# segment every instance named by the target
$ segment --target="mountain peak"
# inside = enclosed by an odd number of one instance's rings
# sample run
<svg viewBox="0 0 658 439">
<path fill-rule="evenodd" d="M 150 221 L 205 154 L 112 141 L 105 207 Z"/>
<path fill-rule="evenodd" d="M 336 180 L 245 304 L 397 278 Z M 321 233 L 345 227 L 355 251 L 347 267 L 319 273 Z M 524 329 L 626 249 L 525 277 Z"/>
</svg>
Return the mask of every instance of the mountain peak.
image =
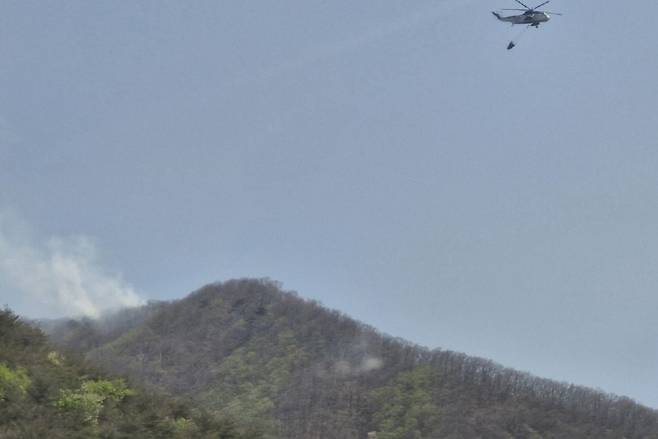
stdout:
<svg viewBox="0 0 658 439">
<path fill-rule="evenodd" d="M 540 378 L 503 367 L 491 361 L 451 351 L 431 350 L 388 336 L 341 313 L 283 290 L 279 283 L 266 279 L 241 279 L 207 285 L 182 299 L 150 308 L 139 318 L 127 319 L 130 324 L 84 349 L 90 361 L 111 371 L 123 373 L 161 391 L 186 396 L 202 407 L 227 415 L 249 426 L 257 425 L 270 438 L 302 439 L 366 438 L 369 432 L 385 439 L 421 437 L 452 438 L 638 438 L 658 437 L 658 413 L 626 399 L 586 388 Z M 70 333 L 64 338 L 60 329 L 58 340 L 76 340 Z M 81 325 L 71 332 L 90 331 Z"/>
</svg>

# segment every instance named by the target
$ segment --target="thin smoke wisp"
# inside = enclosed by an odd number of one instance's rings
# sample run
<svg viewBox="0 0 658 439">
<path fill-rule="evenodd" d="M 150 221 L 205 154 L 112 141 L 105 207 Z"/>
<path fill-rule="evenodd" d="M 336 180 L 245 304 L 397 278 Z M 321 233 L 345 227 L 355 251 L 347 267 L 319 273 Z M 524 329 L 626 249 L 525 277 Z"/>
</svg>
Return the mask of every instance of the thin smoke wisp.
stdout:
<svg viewBox="0 0 658 439">
<path fill-rule="evenodd" d="M 60 237 L 53 237 L 39 241 L 32 239 L 25 224 L 0 211 L 0 296 L 3 303 L 12 306 L 12 302 L 20 303 L 26 312 L 35 317 L 83 316 L 98 318 L 103 311 L 125 307 L 137 306 L 144 303 L 135 289 L 123 280 L 119 274 L 109 272 L 101 266 L 96 245 L 93 240 L 86 236 Z"/>
</svg>

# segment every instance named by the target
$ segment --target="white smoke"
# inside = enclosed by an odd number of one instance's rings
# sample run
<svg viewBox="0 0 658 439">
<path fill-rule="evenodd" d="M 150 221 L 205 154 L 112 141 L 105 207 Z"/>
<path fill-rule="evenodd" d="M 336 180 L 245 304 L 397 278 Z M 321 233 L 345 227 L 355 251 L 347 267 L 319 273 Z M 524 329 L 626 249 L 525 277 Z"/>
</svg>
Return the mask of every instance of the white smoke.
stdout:
<svg viewBox="0 0 658 439">
<path fill-rule="evenodd" d="M 97 248 L 93 240 L 85 236 L 61 237 L 54 237 L 37 242 L 31 238 L 25 224 L 6 212 L 0 212 L 0 293 L 2 302 L 10 305 L 5 297 L 13 298 L 24 304 L 30 314 L 40 313 L 39 317 L 72 316 L 86 316 L 96 318 L 104 311 L 124 307 L 138 306 L 144 302 L 132 286 L 123 281 L 119 274 L 109 273 L 100 265 Z"/>
<path fill-rule="evenodd" d="M 366 373 L 381 368 L 383 364 L 383 360 L 379 358 L 375 357 L 367 357 L 362 363 L 359 368 L 359 372 Z"/>
<path fill-rule="evenodd" d="M 349 376 L 358 375 L 380 369 L 383 365 L 383 360 L 377 357 L 369 356 L 357 364 L 353 364 L 346 360 L 340 360 L 335 362 L 333 366 L 333 372 L 338 375 L 343 376 Z"/>
</svg>

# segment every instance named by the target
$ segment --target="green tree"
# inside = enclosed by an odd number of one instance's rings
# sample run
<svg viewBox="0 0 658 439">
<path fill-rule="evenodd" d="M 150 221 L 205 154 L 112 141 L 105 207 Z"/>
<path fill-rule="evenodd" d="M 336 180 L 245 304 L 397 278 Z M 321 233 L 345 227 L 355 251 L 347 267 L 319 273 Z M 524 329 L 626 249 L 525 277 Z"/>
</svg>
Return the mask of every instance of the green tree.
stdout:
<svg viewBox="0 0 658 439">
<path fill-rule="evenodd" d="M 421 439 L 438 427 L 440 419 L 440 409 L 432 402 L 433 370 L 427 366 L 421 366 L 410 371 L 401 373 L 390 385 L 383 387 L 372 392 L 372 400 L 379 409 L 375 413 L 374 420 L 377 430 L 377 439 Z"/>
<path fill-rule="evenodd" d="M 4 364 L 0 364 L 0 400 L 6 400 L 12 397 L 24 397 L 31 384 L 31 381 L 27 374 L 26 370 L 20 367 L 13 370 Z"/>
<path fill-rule="evenodd" d="M 71 413 L 87 424 L 97 425 L 99 416 L 106 402 L 120 402 L 127 396 L 133 395 L 136 393 L 127 387 L 122 379 L 112 380 L 85 380 L 78 390 L 64 389 L 61 390 L 59 399 L 55 402 L 56 407 L 61 410 Z"/>
</svg>

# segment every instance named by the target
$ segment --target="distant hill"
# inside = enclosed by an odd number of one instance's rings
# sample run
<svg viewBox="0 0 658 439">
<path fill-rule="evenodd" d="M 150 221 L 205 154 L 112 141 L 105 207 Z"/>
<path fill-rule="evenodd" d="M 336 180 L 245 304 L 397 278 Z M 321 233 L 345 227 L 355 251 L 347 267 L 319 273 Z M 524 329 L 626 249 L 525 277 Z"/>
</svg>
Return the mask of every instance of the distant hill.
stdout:
<svg viewBox="0 0 658 439">
<path fill-rule="evenodd" d="M 153 395 L 117 376 L 108 376 L 86 365 L 79 358 L 63 354 L 48 343 L 44 334 L 8 310 L 0 310 L 0 439 L 35 439 L 166 438 L 251 439 L 258 436 L 254 430 L 240 433 L 233 422 L 219 419 L 184 403 Z"/>
<path fill-rule="evenodd" d="M 599 439 L 658 439 L 658 413 L 626 398 L 536 377 L 501 366 L 491 361 L 449 351 L 431 350 L 383 334 L 340 313 L 282 290 L 272 281 L 243 279 L 208 285 L 181 300 L 125 311 L 98 321 L 68 321 L 49 325 L 48 331 L 55 342 L 84 352 L 88 360 L 105 370 L 126 375 L 157 391 L 189 397 L 199 406 L 236 420 L 241 425 L 261 429 L 269 439 L 365 439 L 370 436 L 379 439 L 558 439 L 594 438 Z"/>
</svg>

